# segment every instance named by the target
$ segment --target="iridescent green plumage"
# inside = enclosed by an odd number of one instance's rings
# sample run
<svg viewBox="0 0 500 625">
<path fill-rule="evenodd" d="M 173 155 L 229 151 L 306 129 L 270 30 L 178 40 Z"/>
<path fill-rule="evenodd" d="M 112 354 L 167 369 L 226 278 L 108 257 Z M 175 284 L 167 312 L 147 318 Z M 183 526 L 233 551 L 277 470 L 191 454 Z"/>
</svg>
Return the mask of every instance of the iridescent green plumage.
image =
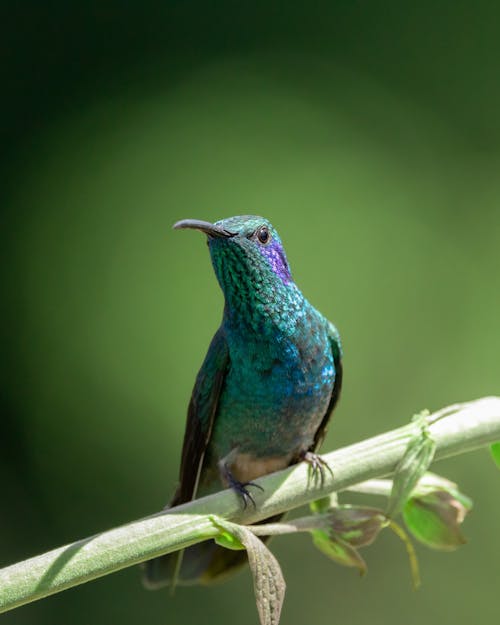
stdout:
<svg viewBox="0 0 500 625">
<path fill-rule="evenodd" d="M 224 486 L 231 486 L 242 496 L 245 503 L 251 498 L 247 485 L 255 478 L 296 463 L 317 449 L 323 438 L 330 414 L 339 396 L 342 375 L 340 338 L 336 328 L 307 301 L 293 281 L 279 236 L 270 223 L 261 217 L 243 216 L 229 218 L 213 224 L 188 220 L 177 223 L 176 227 L 200 229 L 207 234 L 212 263 L 225 297 L 223 320 L 213 339 L 196 381 L 189 408 L 181 462 L 180 483 L 171 505 L 176 505 L 217 490 Z M 179 583 L 209 582 L 227 573 L 245 557 L 241 552 L 231 552 L 209 542 L 185 550 L 179 577 Z M 166 556 L 147 562 L 145 582 L 150 588 L 168 584 L 172 575 L 174 557 Z"/>
</svg>

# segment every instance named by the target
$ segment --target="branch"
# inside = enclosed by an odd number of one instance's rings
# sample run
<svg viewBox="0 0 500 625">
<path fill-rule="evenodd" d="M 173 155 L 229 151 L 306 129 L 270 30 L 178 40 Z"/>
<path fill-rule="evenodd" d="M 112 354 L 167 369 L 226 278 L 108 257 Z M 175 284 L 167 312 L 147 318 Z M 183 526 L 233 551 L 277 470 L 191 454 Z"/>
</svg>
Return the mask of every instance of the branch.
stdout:
<svg viewBox="0 0 500 625">
<path fill-rule="evenodd" d="M 265 492 L 253 491 L 256 507 L 243 510 L 237 496 L 229 490 L 223 491 L 59 548 L 0 570 L 0 613 L 160 555 L 182 549 L 196 543 L 216 536 L 219 532 L 208 515 L 214 514 L 237 523 L 249 524 L 303 505 L 337 491 L 345 490 L 369 479 L 391 475 L 418 429 L 415 423 L 410 424 L 324 455 L 324 460 L 333 468 L 333 474 L 326 472 L 324 482 L 311 480 L 307 464 L 303 463 L 256 480 Z M 489 397 L 443 409 L 427 417 L 428 431 L 436 444 L 435 460 L 471 451 L 500 440 L 500 397 Z"/>
</svg>

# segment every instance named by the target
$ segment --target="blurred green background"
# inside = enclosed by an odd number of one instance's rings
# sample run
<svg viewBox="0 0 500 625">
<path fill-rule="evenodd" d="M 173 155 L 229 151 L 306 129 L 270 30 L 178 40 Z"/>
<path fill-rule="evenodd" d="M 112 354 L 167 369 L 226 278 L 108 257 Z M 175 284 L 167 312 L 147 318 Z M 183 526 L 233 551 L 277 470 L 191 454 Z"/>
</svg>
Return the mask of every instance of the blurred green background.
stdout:
<svg viewBox="0 0 500 625">
<path fill-rule="evenodd" d="M 255 213 L 269 217 L 282 235 L 296 280 L 306 295 L 341 330 L 345 351 L 345 387 L 324 449 L 332 449 L 404 423 L 416 411 L 499 392 L 500 149 L 499 4 L 490 2 L 315 2 L 309 3 L 227 2 L 147 2 L 3 3 L 0 10 L 2 247 L 2 394 L 0 564 L 6 564 L 151 513 L 164 505 L 175 486 L 187 405 L 195 376 L 221 315 L 222 300 L 201 235 L 171 232 L 171 223 L 185 217 L 213 220 L 234 214 Z M 485 622 L 498 614 L 500 477 L 485 451 L 443 462 L 434 468 L 457 481 L 476 503 L 464 526 L 469 543 L 456 553 L 442 554 L 418 548 L 424 585 L 414 594 L 403 547 L 394 536 L 384 536 L 364 554 L 370 569 L 365 579 L 330 562 L 303 537 L 277 538 L 272 545 L 282 564 L 288 587 L 282 619 L 283 624 L 385 623 Z M 173 596 L 143 591 L 135 567 L 3 615 L 3 624 L 253 623 L 257 620 L 249 571 L 218 587 L 181 589 Z"/>
</svg>

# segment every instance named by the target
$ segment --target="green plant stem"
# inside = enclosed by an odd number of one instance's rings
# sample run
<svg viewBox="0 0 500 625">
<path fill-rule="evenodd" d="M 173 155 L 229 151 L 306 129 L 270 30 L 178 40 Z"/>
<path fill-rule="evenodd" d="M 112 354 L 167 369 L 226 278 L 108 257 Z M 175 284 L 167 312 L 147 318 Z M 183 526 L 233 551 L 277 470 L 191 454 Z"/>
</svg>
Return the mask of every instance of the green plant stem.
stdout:
<svg viewBox="0 0 500 625">
<path fill-rule="evenodd" d="M 362 494 L 386 497 L 389 497 L 391 493 L 393 482 L 391 479 L 385 479 L 380 478 L 376 479 L 372 479 L 356 484 L 345 489 L 347 491 Z M 432 473 L 427 472 L 422 476 L 418 482 L 418 487 L 442 487 L 444 481 L 450 486 L 458 486 L 443 478 Z"/>
<path fill-rule="evenodd" d="M 303 463 L 257 480 L 264 491 L 253 490 L 257 507 L 243 510 L 239 499 L 233 492 L 226 490 L 56 549 L 0 570 L 0 613 L 5 611 L 146 560 L 152 557 L 181 549 L 214 536 L 219 532 L 210 519 L 210 513 L 237 523 L 251 523 L 286 511 L 367 480 L 391 475 L 411 439 L 417 432 L 417 425 L 410 424 L 324 455 L 324 459 L 332 468 L 332 473 L 326 471 L 324 481 L 312 479 L 307 465 Z M 436 443 L 436 459 L 448 457 L 477 449 L 500 439 L 500 397 L 489 397 L 444 409 L 428 417 L 429 433 Z"/>
</svg>

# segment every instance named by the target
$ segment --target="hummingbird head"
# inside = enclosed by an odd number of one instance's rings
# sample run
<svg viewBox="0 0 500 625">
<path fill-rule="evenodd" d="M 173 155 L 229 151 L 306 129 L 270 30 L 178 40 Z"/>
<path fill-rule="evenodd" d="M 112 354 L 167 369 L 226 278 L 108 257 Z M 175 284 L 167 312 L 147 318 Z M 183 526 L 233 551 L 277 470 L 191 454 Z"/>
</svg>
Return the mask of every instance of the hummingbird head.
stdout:
<svg viewBox="0 0 500 625">
<path fill-rule="evenodd" d="M 293 282 L 284 249 L 278 234 L 269 221 L 262 217 L 246 215 L 232 217 L 212 223 L 194 220 L 182 220 L 173 225 L 174 229 L 187 228 L 200 230 L 207 235 L 211 257 L 218 280 L 227 298 L 228 294 L 236 291 L 248 293 L 257 290 L 267 290 L 277 284 L 287 285 Z"/>
</svg>

